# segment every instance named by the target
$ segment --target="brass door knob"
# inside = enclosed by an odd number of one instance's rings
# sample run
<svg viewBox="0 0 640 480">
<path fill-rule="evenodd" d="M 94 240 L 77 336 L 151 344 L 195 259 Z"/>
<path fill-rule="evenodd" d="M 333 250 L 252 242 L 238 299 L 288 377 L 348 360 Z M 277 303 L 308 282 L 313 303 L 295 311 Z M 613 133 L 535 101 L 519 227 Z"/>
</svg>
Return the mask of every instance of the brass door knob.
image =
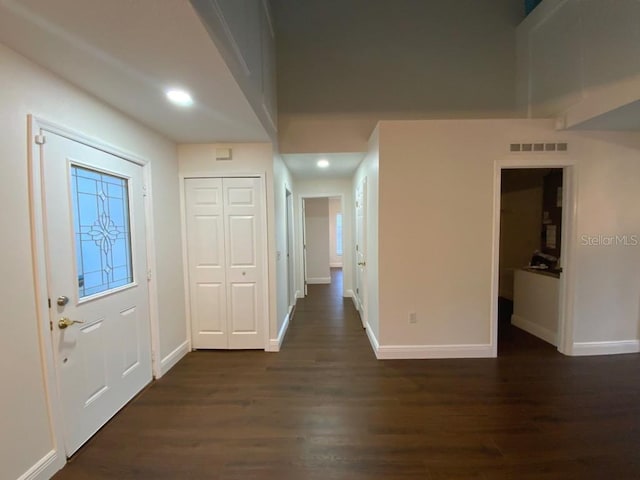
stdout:
<svg viewBox="0 0 640 480">
<path fill-rule="evenodd" d="M 72 320 L 66 317 L 63 317 L 59 319 L 58 324 L 59 329 L 65 329 L 70 326 L 74 324 L 81 324 L 85 322 L 83 321 Z"/>
<path fill-rule="evenodd" d="M 65 296 L 59 296 L 56 301 L 57 305 L 60 306 L 64 306 L 69 302 L 69 298 Z"/>
</svg>

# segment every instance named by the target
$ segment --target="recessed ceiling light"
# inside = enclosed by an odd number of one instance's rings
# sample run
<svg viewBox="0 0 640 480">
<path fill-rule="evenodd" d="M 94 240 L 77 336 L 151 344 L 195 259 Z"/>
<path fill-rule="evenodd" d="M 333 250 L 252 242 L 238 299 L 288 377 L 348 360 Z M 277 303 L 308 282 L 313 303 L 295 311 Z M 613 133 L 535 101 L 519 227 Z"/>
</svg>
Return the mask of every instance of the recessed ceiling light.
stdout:
<svg viewBox="0 0 640 480">
<path fill-rule="evenodd" d="M 193 104 L 193 100 L 189 92 L 181 89 L 171 89 L 166 92 L 166 96 L 168 100 L 177 105 L 182 106 L 190 106 Z"/>
<path fill-rule="evenodd" d="M 328 160 L 324 159 L 320 159 L 322 160 L 318 160 L 317 165 L 320 168 L 325 168 L 329 167 L 330 164 Z"/>
</svg>

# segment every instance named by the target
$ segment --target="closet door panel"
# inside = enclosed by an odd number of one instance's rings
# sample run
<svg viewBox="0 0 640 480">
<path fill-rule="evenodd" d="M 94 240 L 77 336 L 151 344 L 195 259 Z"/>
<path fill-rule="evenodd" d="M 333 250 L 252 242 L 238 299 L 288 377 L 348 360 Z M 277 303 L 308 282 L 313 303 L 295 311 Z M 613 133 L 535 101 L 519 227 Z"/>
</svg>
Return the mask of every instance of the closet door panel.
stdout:
<svg viewBox="0 0 640 480">
<path fill-rule="evenodd" d="M 261 231 L 262 219 L 262 196 L 261 180 L 257 178 L 225 178 L 223 182 L 226 242 L 227 249 L 227 285 L 229 313 L 229 348 L 264 348 L 265 305 L 263 291 L 266 272 L 263 271 L 262 263 L 266 242 Z"/>
<path fill-rule="evenodd" d="M 193 348 L 228 348 L 227 305 L 227 289 L 222 178 L 206 178 L 204 179 L 185 179 L 185 188 L 188 262 L 192 344 Z"/>
</svg>

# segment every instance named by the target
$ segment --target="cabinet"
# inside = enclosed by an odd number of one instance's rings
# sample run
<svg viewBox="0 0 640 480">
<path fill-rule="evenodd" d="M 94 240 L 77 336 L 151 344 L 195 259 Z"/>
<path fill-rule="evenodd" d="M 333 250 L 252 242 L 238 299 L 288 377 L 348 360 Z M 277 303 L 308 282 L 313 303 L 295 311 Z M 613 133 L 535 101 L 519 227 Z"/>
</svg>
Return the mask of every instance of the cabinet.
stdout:
<svg viewBox="0 0 640 480">
<path fill-rule="evenodd" d="M 558 344 L 559 292 L 559 278 L 551 273 L 530 271 L 525 269 L 515 271 L 514 284 L 514 309 L 511 321 L 512 324 L 545 341 L 555 346 Z"/>
</svg>

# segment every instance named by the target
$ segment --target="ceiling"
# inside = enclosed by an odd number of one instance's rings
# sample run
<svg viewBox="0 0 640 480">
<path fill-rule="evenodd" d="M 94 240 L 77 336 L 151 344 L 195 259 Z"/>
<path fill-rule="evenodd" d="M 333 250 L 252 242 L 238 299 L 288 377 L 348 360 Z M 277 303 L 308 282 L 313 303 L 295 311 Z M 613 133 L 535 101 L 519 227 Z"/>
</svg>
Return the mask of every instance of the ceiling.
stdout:
<svg viewBox="0 0 640 480">
<path fill-rule="evenodd" d="M 640 131 L 640 100 L 639 100 L 594 117 L 570 128 L 582 130 L 599 130 Z"/>
<path fill-rule="evenodd" d="M 365 153 L 333 153 L 331 154 L 283 154 L 282 156 L 293 177 L 299 180 L 308 180 L 312 179 L 316 180 L 326 178 L 338 178 L 351 177 L 365 156 Z M 319 159 L 325 159 L 330 162 L 330 166 L 325 169 L 318 168 L 316 164 Z"/>
<path fill-rule="evenodd" d="M 258 119 L 193 9 L 188 1 L 128 0 L 111 1 L 99 0 L 0 0 L 0 42 L 174 141 L 180 143 L 269 141 L 269 136 Z M 195 103 L 193 107 L 183 108 L 168 104 L 163 93 L 170 87 L 184 87 L 192 93 Z"/>
</svg>

